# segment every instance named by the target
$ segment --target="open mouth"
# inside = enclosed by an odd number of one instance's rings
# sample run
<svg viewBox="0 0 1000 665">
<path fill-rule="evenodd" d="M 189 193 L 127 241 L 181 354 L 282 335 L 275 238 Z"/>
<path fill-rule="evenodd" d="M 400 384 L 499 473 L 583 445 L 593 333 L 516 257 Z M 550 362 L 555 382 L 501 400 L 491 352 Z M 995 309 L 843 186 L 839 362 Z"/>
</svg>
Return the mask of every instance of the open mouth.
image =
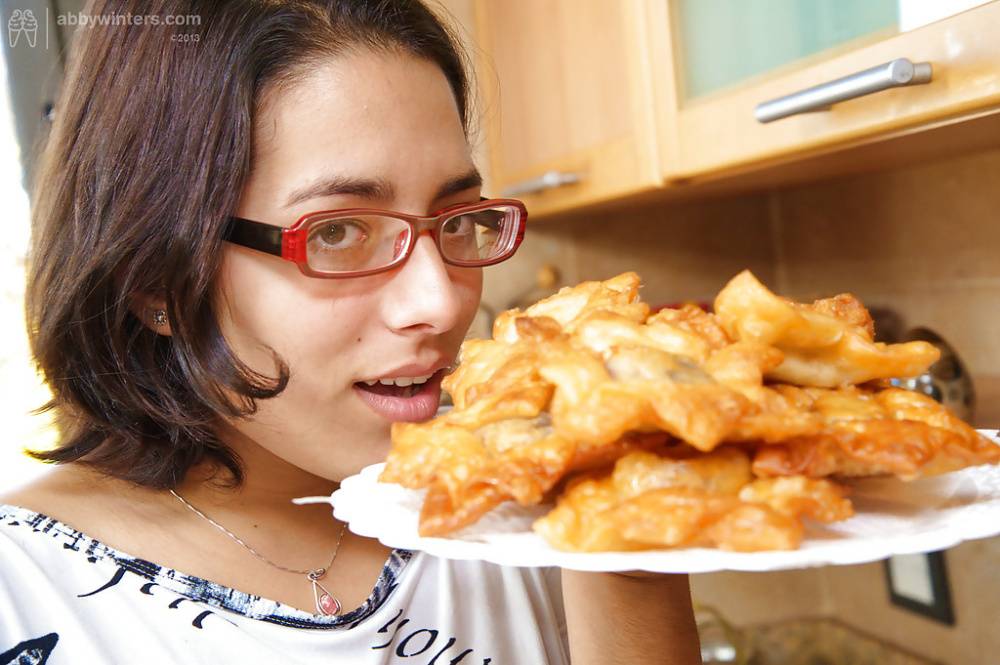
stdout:
<svg viewBox="0 0 1000 665">
<path fill-rule="evenodd" d="M 423 421 L 434 416 L 440 404 L 440 390 L 441 382 L 447 370 L 443 368 L 426 377 L 417 377 L 417 382 L 410 379 L 398 379 L 384 383 L 380 381 L 369 382 L 363 381 L 355 382 L 353 386 L 358 395 L 372 410 L 391 421 Z M 405 382 L 408 385 L 398 385 Z"/>
<path fill-rule="evenodd" d="M 379 381 L 372 383 L 361 381 L 355 383 L 355 387 L 364 391 L 379 395 L 401 398 L 409 398 L 426 391 L 438 383 L 444 372 L 443 368 L 420 382 L 412 382 L 408 385 L 403 386 L 396 383 L 383 383 Z"/>
<path fill-rule="evenodd" d="M 369 386 L 363 382 L 359 382 L 355 384 L 358 389 L 378 395 L 388 396 L 400 398 L 407 398 L 412 397 L 427 388 L 427 384 L 414 384 L 404 387 L 393 385 L 388 385 L 377 383 Z"/>
</svg>

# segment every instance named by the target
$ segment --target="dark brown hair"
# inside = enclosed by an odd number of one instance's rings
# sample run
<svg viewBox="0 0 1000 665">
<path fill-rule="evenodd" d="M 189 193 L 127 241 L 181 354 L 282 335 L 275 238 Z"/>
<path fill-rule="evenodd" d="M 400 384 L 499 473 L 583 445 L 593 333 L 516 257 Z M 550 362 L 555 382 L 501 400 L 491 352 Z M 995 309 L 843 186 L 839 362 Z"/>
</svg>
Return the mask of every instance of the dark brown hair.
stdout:
<svg viewBox="0 0 1000 665">
<path fill-rule="evenodd" d="M 237 359 L 220 332 L 213 306 L 224 224 L 236 206 L 252 162 L 252 121 L 269 94 L 303 79 L 318 62 L 355 49 L 404 52 L 437 63 L 450 83 L 463 124 L 469 132 L 466 62 L 454 36 L 420 0 L 96 0 L 84 12 L 92 16 L 126 15 L 189 17 L 134 25 L 97 25 L 78 32 L 52 126 L 33 181 L 32 239 L 25 306 L 31 349 L 54 397 L 38 411 L 55 410 L 61 441 L 55 449 L 31 452 L 36 458 L 54 463 L 83 462 L 116 477 L 159 489 L 176 486 L 193 464 L 206 460 L 229 472 L 224 484 L 239 485 L 244 478 L 240 459 L 218 439 L 216 428 L 222 416 L 241 417 L 256 412 L 256 400 L 277 396 L 289 381 L 288 367 L 273 350 L 276 377 L 261 376 Z M 137 293 L 165 298 L 172 336 L 157 335 L 129 310 Z"/>
</svg>

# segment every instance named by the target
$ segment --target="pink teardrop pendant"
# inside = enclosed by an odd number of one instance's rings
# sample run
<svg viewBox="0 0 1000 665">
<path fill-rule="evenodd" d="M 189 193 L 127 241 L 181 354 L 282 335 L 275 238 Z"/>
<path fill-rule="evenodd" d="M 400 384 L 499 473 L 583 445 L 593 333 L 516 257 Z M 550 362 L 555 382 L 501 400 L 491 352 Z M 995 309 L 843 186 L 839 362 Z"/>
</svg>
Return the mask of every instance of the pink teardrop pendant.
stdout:
<svg viewBox="0 0 1000 665">
<path fill-rule="evenodd" d="M 315 605 L 318 613 L 327 616 L 335 616 L 339 614 L 342 608 L 340 602 L 317 580 L 321 575 L 317 571 L 307 576 L 313 586 Z"/>
</svg>

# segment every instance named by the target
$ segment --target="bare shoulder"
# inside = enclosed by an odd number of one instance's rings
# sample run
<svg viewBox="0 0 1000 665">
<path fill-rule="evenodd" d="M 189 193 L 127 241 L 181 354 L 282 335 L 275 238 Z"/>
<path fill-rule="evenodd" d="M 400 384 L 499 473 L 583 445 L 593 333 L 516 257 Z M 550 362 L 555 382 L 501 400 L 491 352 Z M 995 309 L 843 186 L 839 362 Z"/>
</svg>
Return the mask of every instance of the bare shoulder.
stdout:
<svg viewBox="0 0 1000 665">
<path fill-rule="evenodd" d="M 83 498 L 88 498 L 87 483 L 85 478 L 90 472 L 74 465 L 56 466 L 30 482 L 8 491 L 0 493 L 0 503 L 26 508 L 47 515 L 51 512 L 61 512 L 66 508 L 75 506 Z"/>
<path fill-rule="evenodd" d="M 161 501 L 157 500 L 154 492 L 104 475 L 83 465 L 69 464 L 55 467 L 38 478 L 22 486 L 0 494 L 0 503 L 20 507 L 51 517 L 91 536 L 106 542 L 122 541 L 122 534 L 133 533 L 149 522 L 150 515 L 160 509 Z"/>
</svg>

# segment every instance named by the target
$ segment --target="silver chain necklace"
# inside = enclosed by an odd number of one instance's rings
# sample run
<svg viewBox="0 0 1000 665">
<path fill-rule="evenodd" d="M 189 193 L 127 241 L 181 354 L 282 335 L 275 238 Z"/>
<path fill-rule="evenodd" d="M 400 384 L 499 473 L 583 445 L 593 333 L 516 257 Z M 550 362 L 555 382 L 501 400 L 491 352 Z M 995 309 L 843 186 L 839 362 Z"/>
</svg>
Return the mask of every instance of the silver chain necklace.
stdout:
<svg viewBox="0 0 1000 665">
<path fill-rule="evenodd" d="M 346 528 L 346 523 L 343 524 L 329 563 L 325 567 L 309 570 L 299 570 L 286 567 L 276 563 L 261 554 L 237 536 L 216 521 L 209 517 L 171 489 L 170 493 L 194 513 L 220 530 L 260 560 L 275 568 L 291 573 L 305 575 L 311 584 L 317 613 L 328 616 L 334 616 L 340 614 L 342 607 L 340 601 L 331 594 L 319 581 L 326 575 L 333 563 L 338 553 L 340 544 Z"/>
</svg>

